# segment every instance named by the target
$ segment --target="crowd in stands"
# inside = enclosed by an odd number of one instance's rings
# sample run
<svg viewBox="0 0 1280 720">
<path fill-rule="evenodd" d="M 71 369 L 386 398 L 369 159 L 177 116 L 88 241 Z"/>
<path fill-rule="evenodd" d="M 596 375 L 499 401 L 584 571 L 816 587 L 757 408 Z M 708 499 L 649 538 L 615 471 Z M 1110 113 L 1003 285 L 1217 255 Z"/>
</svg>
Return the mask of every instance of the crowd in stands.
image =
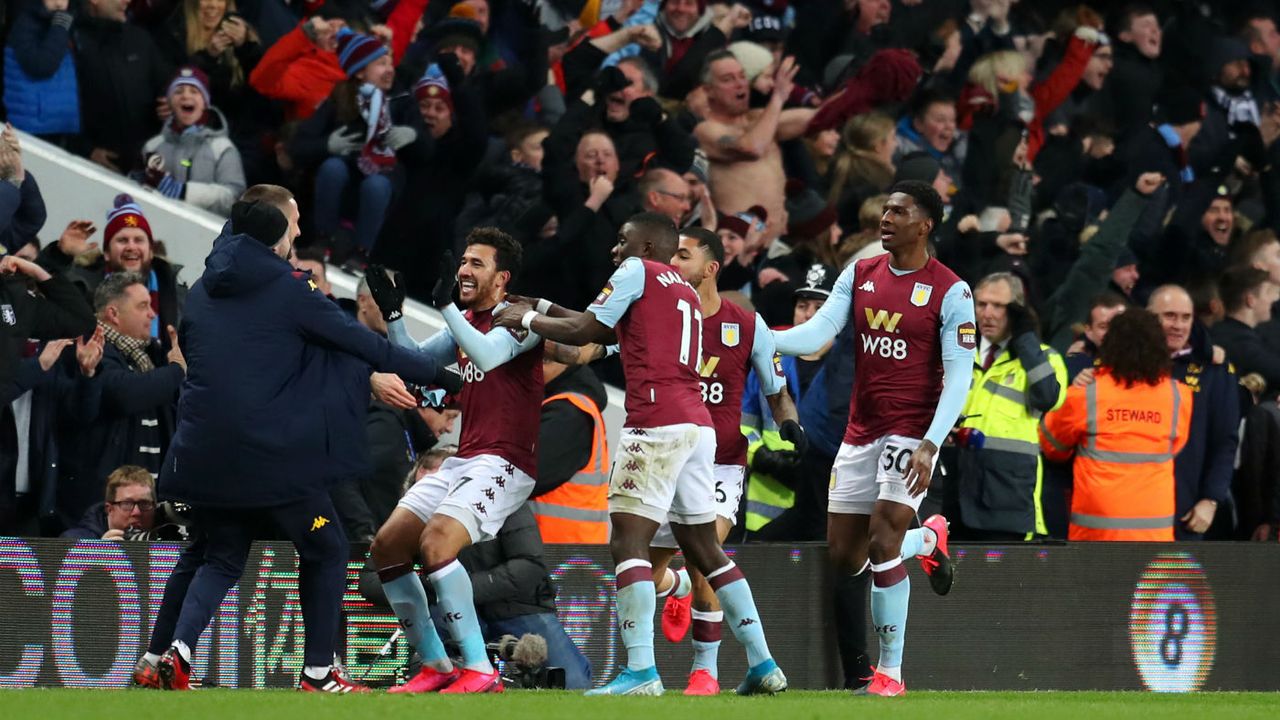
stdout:
<svg viewBox="0 0 1280 720">
<path fill-rule="evenodd" d="M 1049 0 L 260 0 L 21 0 L 6 5 L 3 102 L 10 125 L 135 180 L 137 198 L 154 192 L 224 216 L 247 185 L 276 182 L 298 196 L 304 231 L 295 265 L 327 294 L 326 272 L 364 273 L 371 262 L 403 270 L 410 297 L 428 299 L 446 253 L 476 226 L 496 226 L 522 243 L 525 263 L 513 291 L 584 310 L 610 276 L 618 227 L 640 210 L 717 231 L 725 246 L 719 288 L 779 328 L 810 318 L 847 264 L 882 253 L 878 233 L 887 189 L 901 179 L 930 182 L 946 203 L 932 253 L 973 287 L 979 334 L 969 406 L 945 453 L 937 497 L 961 538 L 1135 539 L 1167 519 L 1178 538 L 1277 540 L 1280 510 L 1280 316 L 1272 317 L 1280 286 L 1280 2 L 1180 0 L 1122 3 Z M 11 335 L 12 310 L 4 304 L 5 347 L 23 358 L 0 378 L 0 534 L 123 537 L 154 522 L 156 474 L 173 430 L 185 365 L 176 332 L 187 287 L 162 246 L 213 238 L 156 238 L 135 198 L 122 194 L 110 208 L 81 206 L 25 171 L 16 134 L 0 137 L 0 253 L 34 262 L 5 265 L 4 285 L 44 292 L 34 267 L 69 280 L 92 306 L 96 332 L 39 343 Z M 825 352 L 784 362 L 812 447 L 801 465 L 753 468 L 768 495 L 745 493 L 738 540 L 820 540 L 825 526 L 825 490 L 846 418 L 856 339 L 850 326 Z M 454 408 L 399 411 L 375 399 L 352 452 L 367 468 L 335 491 L 349 536 L 368 540 L 391 511 L 414 465 L 459 419 Z M 537 496 L 555 490 L 595 454 L 589 411 L 548 403 Z M 604 405 L 603 380 L 622 383 L 615 359 L 580 367 L 566 359 L 546 395 L 571 391 Z M 387 329 L 364 284 L 349 309 L 372 331 Z M 44 228 L 45 204 L 72 205 L 80 222 Z M 744 432 L 768 433 L 749 392 Z M 344 392 L 378 391 L 379 376 Z"/>
</svg>

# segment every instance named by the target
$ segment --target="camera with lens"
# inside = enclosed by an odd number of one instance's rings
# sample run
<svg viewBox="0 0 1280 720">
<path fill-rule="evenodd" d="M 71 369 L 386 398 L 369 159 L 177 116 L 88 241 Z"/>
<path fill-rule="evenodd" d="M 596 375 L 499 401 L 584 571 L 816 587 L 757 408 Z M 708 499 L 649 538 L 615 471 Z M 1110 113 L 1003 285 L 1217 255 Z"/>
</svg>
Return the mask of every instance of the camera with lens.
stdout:
<svg viewBox="0 0 1280 720">
<path fill-rule="evenodd" d="M 547 666 L 548 651 L 545 639 L 539 635 L 527 633 L 518 638 L 512 635 L 504 635 L 496 642 L 486 643 L 486 649 L 493 664 L 500 669 L 500 673 L 504 686 L 525 689 L 564 689 L 566 685 L 566 672 L 564 668 Z"/>
</svg>

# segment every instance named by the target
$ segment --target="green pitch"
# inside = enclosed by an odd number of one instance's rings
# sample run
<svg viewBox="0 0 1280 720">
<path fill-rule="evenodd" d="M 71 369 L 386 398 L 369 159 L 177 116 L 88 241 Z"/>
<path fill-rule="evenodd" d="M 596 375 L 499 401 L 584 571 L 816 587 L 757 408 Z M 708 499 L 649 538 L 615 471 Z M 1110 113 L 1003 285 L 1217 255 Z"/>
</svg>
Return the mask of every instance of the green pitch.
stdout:
<svg viewBox="0 0 1280 720">
<path fill-rule="evenodd" d="M 744 720 L 748 718 L 783 718 L 790 720 L 873 718 L 936 720 L 988 720 L 996 717 L 1023 720 L 1102 720 L 1106 718 L 1228 718 L 1232 720 L 1275 719 L 1280 695 L 1264 693 L 1222 693 L 1179 695 L 1159 695 L 1139 693 L 958 693 L 920 692 L 896 699 L 853 697 L 839 692 L 791 692 L 775 697 L 741 698 L 726 694 L 716 698 L 686 698 L 675 693 L 661 698 L 587 698 L 573 692 L 519 691 L 497 696 L 470 697 L 365 695 L 319 696 L 281 690 L 259 691 L 210 690 L 179 694 L 148 691 L 35 689 L 0 691 L 0 713 L 6 718 L 30 720 L 92 719 L 163 720 L 238 720 L 242 718 L 267 718 L 271 720 L 481 720 L 593 720 L 607 718 L 694 718 L 698 720 Z"/>
</svg>

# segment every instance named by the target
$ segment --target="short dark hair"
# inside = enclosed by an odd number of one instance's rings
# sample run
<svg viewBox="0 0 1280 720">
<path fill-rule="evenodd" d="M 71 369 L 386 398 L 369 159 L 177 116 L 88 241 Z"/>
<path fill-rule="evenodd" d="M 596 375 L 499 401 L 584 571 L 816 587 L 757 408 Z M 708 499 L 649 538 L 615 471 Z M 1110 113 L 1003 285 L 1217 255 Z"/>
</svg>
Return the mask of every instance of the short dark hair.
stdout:
<svg viewBox="0 0 1280 720">
<path fill-rule="evenodd" d="M 709 83 L 711 79 L 711 69 L 713 64 L 724 59 L 732 59 L 737 61 L 737 56 L 727 49 L 719 49 L 708 54 L 705 59 L 700 70 L 699 78 L 704 85 Z"/>
<path fill-rule="evenodd" d="M 924 116 L 930 106 L 941 103 L 955 105 L 956 101 L 955 96 L 946 90 L 935 86 L 923 86 L 911 99 L 908 110 L 911 119 L 918 119 Z"/>
<path fill-rule="evenodd" d="M 549 128 L 539 124 L 528 122 L 520 122 L 507 132 L 505 136 L 505 140 L 509 149 L 515 149 L 529 137 L 541 132 L 549 132 Z"/>
<path fill-rule="evenodd" d="M 723 265 L 725 258 L 724 246 L 718 234 L 706 228 L 699 226 L 693 226 L 680 231 L 680 235 L 692 238 L 698 242 L 698 246 L 706 251 L 714 261 Z"/>
<path fill-rule="evenodd" d="M 513 279 L 518 276 L 522 263 L 522 246 L 508 234 L 497 228 L 491 227 L 476 227 L 468 233 L 465 243 L 467 247 L 474 245 L 485 245 L 495 248 L 496 266 L 499 271 L 508 271 Z"/>
<path fill-rule="evenodd" d="M 1221 277 L 1220 284 L 1220 293 L 1224 308 L 1227 313 L 1233 313 L 1245 306 L 1247 295 L 1257 292 L 1264 283 L 1269 282 L 1269 275 L 1266 271 L 1250 266 L 1237 266 L 1227 270 Z"/>
<path fill-rule="evenodd" d="M 936 232 L 942 224 L 944 213 L 944 205 L 940 196 L 930 183 L 917 180 L 904 180 L 895 183 L 889 190 L 890 194 L 900 192 L 911 196 L 920 208 L 925 211 L 933 222 L 932 232 Z"/>
<path fill-rule="evenodd" d="M 1108 332 L 1099 349 L 1099 361 L 1123 386 L 1128 387 L 1138 384 L 1155 385 L 1170 373 L 1172 364 L 1163 330 L 1157 317 L 1145 309 L 1132 308 L 1112 319 Z"/>
<path fill-rule="evenodd" d="M 124 296 L 126 289 L 135 284 L 146 286 L 146 280 L 139 272 L 117 272 L 109 275 L 99 284 L 94 293 L 94 314 L 100 314 L 108 305 Z"/>
<path fill-rule="evenodd" d="M 1085 321 L 1086 325 L 1091 325 L 1093 320 L 1092 314 L 1095 309 L 1100 308 L 1109 308 L 1126 306 L 1128 302 L 1123 296 L 1116 292 L 1108 290 L 1095 295 L 1090 301 Z"/>
<path fill-rule="evenodd" d="M 672 220 L 665 215 L 654 212 L 641 212 L 628 219 L 625 224 L 630 225 L 640 230 L 654 246 L 656 254 L 664 262 L 668 261 L 675 253 L 678 248 L 679 235 L 676 227 Z"/>
<path fill-rule="evenodd" d="M 1154 15 L 1158 17 L 1156 10 L 1150 5 L 1143 2 L 1135 2 L 1124 5 L 1114 17 L 1114 28 L 1115 36 L 1131 30 L 1133 21 L 1135 18 L 1147 15 Z"/>
</svg>

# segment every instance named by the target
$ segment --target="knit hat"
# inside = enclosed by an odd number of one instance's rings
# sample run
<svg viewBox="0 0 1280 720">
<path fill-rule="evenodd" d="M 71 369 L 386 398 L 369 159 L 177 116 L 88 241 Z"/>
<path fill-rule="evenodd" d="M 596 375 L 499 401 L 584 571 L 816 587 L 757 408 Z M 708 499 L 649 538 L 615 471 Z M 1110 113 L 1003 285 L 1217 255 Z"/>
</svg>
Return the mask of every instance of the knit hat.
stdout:
<svg viewBox="0 0 1280 720">
<path fill-rule="evenodd" d="M 1121 248 L 1118 254 L 1113 265 L 1113 269 L 1118 269 L 1129 266 L 1136 265 L 1138 261 L 1134 252 L 1126 245 Z"/>
<path fill-rule="evenodd" d="M 937 159 L 925 151 L 917 151 L 906 155 L 900 160 L 897 166 L 894 178 L 894 183 L 908 180 L 914 180 L 932 184 L 942 167 Z"/>
<path fill-rule="evenodd" d="M 434 45 L 436 49 L 461 46 L 469 49 L 474 52 L 478 52 L 483 42 L 484 37 L 478 22 L 470 18 L 452 16 L 434 24 L 426 32 L 428 38 L 434 40 Z"/>
<path fill-rule="evenodd" d="M 373 61 L 389 53 L 387 47 L 379 40 L 371 36 L 355 32 L 345 27 L 338 31 L 337 49 L 339 62 L 349 79 Z"/>
<path fill-rule="evenodd" d="M 104 241 L 109 244 L 116 234 L 125 228 L 141 228 L 147 236 L 149 242 L 154 242 L 151 228 L 140 207 L 130 195 L 122 193 L 114 197 L 113 208 L 107 215 L 107 222 L 104 234 Z"/>
<path fill-rule="evenodd" d="M 414 97 L 419 101 L 429 98 L 436 98 L 444 101 L 452 113 L 453 105 L 450 86 L 438 64 L 432 63 L 427 69 L 422 77 L 413 86 Z"/>
<path fill-rule="evenodd" d="M 829 298 L 838 275 L 837 269 L 821 263 L 815 263 L 808 268 L 804 280 L 804 284 L 796 288 L 793 295 L 798 299 L 816 299 L 825 300 Z"/>
<path fill-rule="evenodd" d="M 1251 54 L 1247 45 L 1241 39 L 1230 37 L 1221 37 L 1213 40 L 1210 49 L 1208 67 L 1215 75 L 1221 71 L 1222 67 L 1231 62 L 1249 59 Z"/>
<path fill-rule="evenodd" d="M 753 42 L 745 41 L 739 41 L 730 44 L 727 48 L 735 57 L 743 67 L 748 83 L 752 82 L 773 63 L 773 55 L 768 49 Z"/>
<path fill-rule="evenodd" d="M 176 74 L 169 84 L 165 96 L 170 96 L 181 86 L 191 86 L 200 92 L 204 100 L 206 108 L 212 106 L 207 74 L 195 66 L 184 66 L 178 70 Z"/>
<path fill-rule="evenodd" d="M 749 221 L 736 214 L 732 215 L 727 215 L 721 212 L 717 211 L 717 228 L 726 229 L 745 239 L 750 227 Z"/>
<path fill-rule="evenodd" d="M 233 204 L 231 214 L 231 228 L 233 233 L 248 235 L 268 247 L 273 246 L 283 237 L 289 226 L 289 221 L 279 209 L 271 204 L 263 201 L 251 202 L 239 201 Z"/>
<path fill-rule="evenodd" d="M 815 237 L 835 224 L 837 218 L 834 208 L 815 191 L 810 188 L 802 181 L 792 178 L 787 181 L 785 206 L 788 216 L 787 236 L 802 238 Z"/>
</svg>

